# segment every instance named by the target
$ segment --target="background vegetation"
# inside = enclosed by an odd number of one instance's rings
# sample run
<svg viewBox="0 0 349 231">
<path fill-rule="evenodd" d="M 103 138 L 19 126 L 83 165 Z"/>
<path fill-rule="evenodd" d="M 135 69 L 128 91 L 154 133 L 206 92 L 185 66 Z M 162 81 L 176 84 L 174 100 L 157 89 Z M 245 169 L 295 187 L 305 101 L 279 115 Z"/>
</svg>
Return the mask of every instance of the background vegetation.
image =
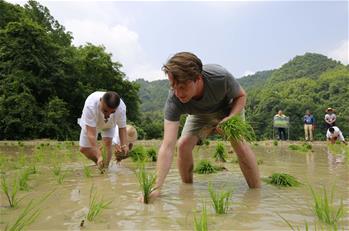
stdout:
<svg viewBox="0 0 349 231">
<path fill-rule="evenodd" d="M 38 138 L 71 139 L 77 140 L 80 130 L 76 122 L 81 113 L 86 96 L 97 90 L 114 90 L 121 95 L 127 106 L 128 121 L 136 125 L 141 139 L 162 138 L 163 120 L 163 108 L 169 89 L 167 80 L 160 80 L 149 82 L 141 79 L 131 82 L 120 69 L 122 64 L 113 60 L 103 46 L 88 43 L 78 47 L 72 45 L 73 35 L 51 16 L 47 8 L 34 1 L 30 1 L 23 7 L 0 0 L 0 139 L 31 139 Z M 272 119 L 278 110 L 282 109 L 291 120 L 290 139 L 303 139 L 303 115 L 307 109 L 312 111 L 317 121 L 316 139 L 324 139 L 325 128 L 323 118 L 327 107 L 336 108 L 338 120 L 337 124 L 345 135 L 349 135 L 349 67 L 320 54 L 307 53 L 294 58 L 277 69 L 264 71 L 238 79 L 248 94 L 248 100 L 246 108 L 246 117 L 255 130 L 258 139 L 271 139 L 273 134 Z M 185 119 L 184 115 L 181 119 L 182 126 Z"/>
</svg>

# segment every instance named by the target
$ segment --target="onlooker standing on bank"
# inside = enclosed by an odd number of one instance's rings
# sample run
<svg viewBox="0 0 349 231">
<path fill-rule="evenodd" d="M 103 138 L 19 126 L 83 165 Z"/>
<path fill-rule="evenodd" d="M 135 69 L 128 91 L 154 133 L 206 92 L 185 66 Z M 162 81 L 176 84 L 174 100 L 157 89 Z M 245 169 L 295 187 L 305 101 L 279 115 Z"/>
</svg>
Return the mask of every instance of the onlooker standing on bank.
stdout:
<svg viewBox="0 0 349 231">
<path fill-rule="evenodd" d="M 306 141 L 311 140 L 309 141 L 313 141 L 313 132 L 315 128 L 315 119 L 314 117 L 309 110 L 306 110 L 306 114 L 303 119 L 304 123 L 305 139 Z"/>
<path fill-rule="evenodd" d="M 326 129 L 327 129 L 333 126 L 336 126 L 336 117 L 335 110 L 332 108 L 327 108 L 326 110 L 325 119 L 324 117 L 326 124 Z"/>
</svg>

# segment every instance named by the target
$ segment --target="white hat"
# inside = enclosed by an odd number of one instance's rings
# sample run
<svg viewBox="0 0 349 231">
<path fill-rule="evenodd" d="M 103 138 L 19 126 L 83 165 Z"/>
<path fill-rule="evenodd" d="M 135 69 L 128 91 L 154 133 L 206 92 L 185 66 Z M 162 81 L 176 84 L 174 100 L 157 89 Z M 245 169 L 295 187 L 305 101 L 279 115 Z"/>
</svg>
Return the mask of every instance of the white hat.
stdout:
<svg viewBox="0 0 349 231">
<path fill-rule="evenodd" d="M 126 125 L 127 138 L 127 142 L 130 143 L 132 143 L 136 141 L 138 136 L 137 131 L 132 125 Z"/>
</svg>

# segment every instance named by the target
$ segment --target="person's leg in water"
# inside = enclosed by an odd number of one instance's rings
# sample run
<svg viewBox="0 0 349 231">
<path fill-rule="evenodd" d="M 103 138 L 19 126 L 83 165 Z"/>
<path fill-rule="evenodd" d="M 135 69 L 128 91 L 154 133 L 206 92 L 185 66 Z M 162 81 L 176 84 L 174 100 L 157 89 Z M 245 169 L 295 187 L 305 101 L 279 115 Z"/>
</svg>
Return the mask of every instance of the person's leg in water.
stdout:
<svg viewBox="0 0 349 231">
<path fill-rule="evenodd" d="M 193 165 L 194 167 L 192 151 L 199 139 L 197 136 L 193 135 L 186 135 L 182 137 L 181 137 L 178 142 L 178 156 L 177 163 L 180 175 L 183 183 L 193 183 Z"/>
<path fill-rule="evenodd" d="M 260 178 L 259 171 L 255 155 L 248 144 L 245 142 L 239 141 L 235 141 L 237 142 L 231 142 L 231 144 L 235 151 L 238 157 L 240 168 L 244 176 L 247 183 L 250 188 L 257 188 L 261 187 L 261 183 Z"/>
</svg>

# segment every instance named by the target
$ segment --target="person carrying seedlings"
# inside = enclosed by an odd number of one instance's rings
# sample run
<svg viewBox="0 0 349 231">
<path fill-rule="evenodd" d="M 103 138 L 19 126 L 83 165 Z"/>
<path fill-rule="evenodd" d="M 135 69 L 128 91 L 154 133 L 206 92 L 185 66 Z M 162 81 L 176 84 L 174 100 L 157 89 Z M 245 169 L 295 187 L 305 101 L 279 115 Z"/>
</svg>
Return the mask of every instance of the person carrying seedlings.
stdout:
<svg viewBox="0 0 349 231">
<path fill-rule="evenodd" d="M 311 140 L 309 141 L 313 141 L 313 131 L 315 128 L 315 119 L 313 115 L 311 114 L 309 110 L 306 110 L 306 113 L 303 119 L 304 123 L 305 139 L 306 141 Z"/>
<path fill-rule="evenodd" d="M 328 129 L 333 126 L 336 126 L 336 117 L 335 110 L 332 108 L 328 108 L 327 107 L 326 112 L 324 119 L 326 124 L 326 128 Z"/>
<path fill-rule="evenodd" d="M 116 129 L 112 140 L 112 144 L 114 148 L 115 157 L 117 162 L 121 162 L 120 161 L 129 157 L 129 155 L 125 154 L 122 149 L 120 143 L 120 139 L 118 129 Z M 127 140 L 128 150 L 131 151 L 134 143 L 137 139 L 138 136 L 137 131 L 134 127 L 130 125 L 126 125 Z"/>
<path fill-rule="evenodd" d="M 284 140 L 288 139 L 286 137 L 286 127 L 282 126 L 278 126 L 277 128 L 278 132 L 278 136 L 279 140 Z M 285 114 L 284 114 L 282 110 L 279 110 L 277 114 L 275 115 L 273 121 L 274 119 L 274 124 L 276 120 L 277 121 L 283 122 L 287 120 L 287 118 Z"/>
<path fill-rule="evenodd" d="M 185 114 L 189 114 L 187 118 L 180 137 L 178 141 L 178 158 L 177 163 L 182 182 L 187 183 L 193 183 L 193 161 L 192 150 L 201 138 L 203 140 L 213 131 L 222 132 L 217 126 L 233 116 L 239 115 L 246 103 L 246 93 L 231 74 L 226 69 L 219 65 L 213 64 L 203 65 L 200 59 L 194 54 L 187 52 L 180 52 L 171 57 L 168 61 L 162 68 L 168 78 L 170 85 L 170 89 L 164 110 L 164 136 L 163 141 L 159 150 L 157 164 L 157 180 L 155 188 L 150 197 L 154 198 L 160 195 L 160 190 L 170 169 L 174 150 L 176 145 L 179 126 L 180 115 Z M 248 144 L 243 141 L 235 141 L 232 145 L 238 156 L 241 169 L 249 187 L 254 188 L 260 187 L 260 178 L 255 156 Z"/>
<path fill-rule="evenodd" d="M 336 126 L 332 126 L 334 127 L 331 127 L 327 130 L 326 137 L 328 141 L 329 141 L 333 144 L 335 144 L 337 140 L 343 142 L 345 144 L 347 144 L 347 142 L 346 142 L 342 133 L 338 127 Z"/>
<path fill-rule="evenodd" d="M 102 170 L 104 166 L 108 167 L 112 154 L 112 139 L 115 133 L 116 125 L 118 126 L 118 131 L 120 135 L 120 146 L 122 151 L 127 154 L 128 150 L 126 131 L 126 106 L 125 104 L 117 93 L 112 91 L 104 92 L 97 91 L 88 96 L 85 102 L 81 118 L 79 122 L 81 129 L 79 145 L 80 145 L 80 152 L 84 154 L 89 159 L 93 161 L 97 164 L 98 168 Z M 106 159 L 103 162 L 102 149 L 97 147 L 97 139 L 98 133 L 101 133 L 102 139 L 107 154 Z"/>
</svg>

